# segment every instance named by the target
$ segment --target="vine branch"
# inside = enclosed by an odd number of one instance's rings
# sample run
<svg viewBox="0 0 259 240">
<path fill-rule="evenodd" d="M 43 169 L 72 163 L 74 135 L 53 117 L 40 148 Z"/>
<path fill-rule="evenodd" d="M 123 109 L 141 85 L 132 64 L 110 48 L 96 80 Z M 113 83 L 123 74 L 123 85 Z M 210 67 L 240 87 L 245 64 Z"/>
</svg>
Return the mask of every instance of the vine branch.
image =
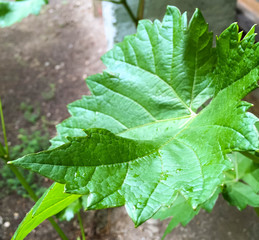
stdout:
<svg viewBox="0 0 259 240">
<path fill-rule="evenodd" d="M 247 157 L 252 160 L 256 163 L 258 164 L 259 162 L 259 158 L 252 154 L 247 151 L 243 152 L 240 152 L 241 154 Z"/>
<path fill-rule="evenodd" d="M 138 21 L 137 19 L 134 15 L 126 0 L 114 1 L 116 0 L 101 0 L 101 1 L 114 3 L 115 4 L 122 4 L 128 13 L 131 19 L 135 24 L 137 27 Z"/>
<path fill-rule="evenodd" d="M 82 238 L 82 240 L 86 240 L 85 234 L 84 231 L 83 223 L 82 218 L 80 212 L 80 210 L 77 214 L 77 216 L 80 227 Z"/>
<path fill-rule="evenodd" d="M 123 0 L 121 1 L 123 5 L 128 13 L 130 17 L 137 27 L 138 21 L 136 17 L 135 17 L 128 4 L 126 0 Z"/>
<path fill-rule="evenodd" d="M 138 10 L 137 15 L 137 24 L 138 22 L 138 21 L 144 18 L 144 10 L 145 0 L 139 0 Z"/>
</svg>

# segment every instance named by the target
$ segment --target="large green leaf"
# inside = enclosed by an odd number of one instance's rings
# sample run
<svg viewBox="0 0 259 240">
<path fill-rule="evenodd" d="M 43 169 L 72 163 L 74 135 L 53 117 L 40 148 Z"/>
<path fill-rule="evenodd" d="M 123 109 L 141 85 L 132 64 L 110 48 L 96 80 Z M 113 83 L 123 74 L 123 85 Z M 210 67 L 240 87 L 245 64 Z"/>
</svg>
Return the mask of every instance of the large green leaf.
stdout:
<svg viewBox="0 0 259 240">
<path fill-rule="evenodd" d="M 40 11 L 41 7 L 46 4 L 49 0 L 26 0 L 14 1 L 0 0 L 0 27 L 6 27 L 11 25 L 22 20 L 24 18 L 31 14 L 37 15 Z"/>
<path fill-rule="evenodd" d="M 46 219 L 54 215 L 62 210 L 80 197 L 80 195 L 73 195 L 64 193 L 64 185 L 56 183 L 51 186 L 37 202 L 34 206 L 26 216 L 19 226 L 14 235 L 12 240 L 19 240 L 23 239 L 35 228 L 42 222 Z"/>
<path fill-rule="evenodd" d="M 208 27 L 198 9 L 188 24 L 186 14 L 181 15 L 178 9 L 169 6 L 162 24 L 158 21 L 152 22 L 144 20 L 139 23 L 137 34 L 125 38 L 123 42 L 117 45 L 102 58 L 108 69 L 104 73 L 88 77 L 87 82 L 93 96 L 86 96 L 68 106 L 72 117 L 58 126 L 58 136 L 52 140 L 52 149 L 41 153 L 28 155 L 12 163 L 27 168 L 66 185 L 66 192 L 86 195 L 86 209 L 97 209 L 125 205 L 130 216 L 137 226 L 147 220 L 164 207 L 171 207 L 174 200 L 180 193 L 194 209 L 206 203 L 224 181 L 223 172 L 229 170 L 232 166 L 227 154 L 236 151 L 254 150 L 258 148 L 258 133 L 253 125 L 258 119 L 246 110 L 252 105 L 240 100 L 257 86 L 259 59 L 259 51 L 258 44 L 254 45 L 253 29 L 241 42 L 237 24 L 232 24 L 218 39 L 216 48 L 212 48 L 212 34 L 208 32 Z M 211 102 L 202 110 L 203 103 L 212 98 Z"/>
</svg>

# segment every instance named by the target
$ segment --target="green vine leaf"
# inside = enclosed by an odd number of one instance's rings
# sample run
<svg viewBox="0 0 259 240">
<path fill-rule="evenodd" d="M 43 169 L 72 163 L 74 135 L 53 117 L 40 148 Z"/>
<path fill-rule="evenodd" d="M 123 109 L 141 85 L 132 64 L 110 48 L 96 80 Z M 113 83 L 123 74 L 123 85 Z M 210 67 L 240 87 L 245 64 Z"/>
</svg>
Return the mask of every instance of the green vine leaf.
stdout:
<svg viewBox="0 0 259 240">
<path fill-rule="evenodd" d="M 35 171 L 60 183 L 65 184 L 67 193 L 86 195 L 85 202 L 87 209 L 99 209 L 124 205 L 136 226 L 150 218 L 162 208 L 169 207 L 180 194 L 194 210 L 202 206 L 209 200 L 224 181 L 224 171 L 228 171 L 233 165 L 226 154 L 236 151 L 252 151 L 258 149 L 258 133 L 254 126 L 257 118 L 247 111 L 252 105 L 240 100 L 257 87 L 259 59 L 259 51 L 258 44 L 254 44 L 254 29 L 241 40 L 237 24 L 233 24 L 219 36 L 216 48 L 212 48 L 212 33 L 208 32 L 208 27 L 199 10 L 196 10 L 188 25 L 186 14 L 181 15 L 177 8 L 168 7 L 163 22 L 140 21 L 136 35 L 126 37 L 122 43 L 118 44 L 102 58 L 107 67 L 105 72 L 90 77 L 86 80 L 93 96 L 86 96 L 68 106 L 72 116 L 57 127 L 58 136 L 52 140 L 52 149 L 40 153 L 28 155 L 11 163 Z"/>
<path fill-rule="evenodd" d="M 43 5 L 47 4 L 49 0 L 24 0 L 14 1 L 0 0 L 0 27 L 7 27 L 15 23 L 20 21 L 24 18 L 31 14 L 38 15 Z"/>
</svg>

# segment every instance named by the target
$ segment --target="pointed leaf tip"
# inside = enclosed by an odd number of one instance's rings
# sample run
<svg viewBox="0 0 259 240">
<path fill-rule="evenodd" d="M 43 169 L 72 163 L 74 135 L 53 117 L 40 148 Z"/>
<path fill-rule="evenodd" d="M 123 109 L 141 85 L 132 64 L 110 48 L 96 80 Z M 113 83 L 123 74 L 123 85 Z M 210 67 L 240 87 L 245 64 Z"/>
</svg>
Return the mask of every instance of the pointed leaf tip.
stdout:
<svg viewBox="0 0 259 240">
<path fill-rule="evenodd" d="M 244 38 L 244 39 L 249 37 L 254 36 L 254 38 L 257 34 L 256 32 L 255 34 L 255 29 L 256 25 L 255 23 L 247 33 Z"/>
</svg>

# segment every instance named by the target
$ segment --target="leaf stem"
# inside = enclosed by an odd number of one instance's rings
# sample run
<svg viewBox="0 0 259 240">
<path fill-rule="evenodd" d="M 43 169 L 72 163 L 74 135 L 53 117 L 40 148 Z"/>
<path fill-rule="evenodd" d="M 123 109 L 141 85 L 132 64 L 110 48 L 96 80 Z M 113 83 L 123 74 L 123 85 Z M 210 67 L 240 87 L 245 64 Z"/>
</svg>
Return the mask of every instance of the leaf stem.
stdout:
<svg viewBox="0 0 259 240">
<path fill-rule="evenodd" d="M 23 175 L 20 172 L 14 165 L 10 165 L 8 164 L 9 167 L 18 179 L 22 185 L 28 193 L 31 199 L 35 201 L 35 203 L 38 199 L 37 195 L 35 193 L 27 182 Z M 7 159 L 8 161 L 10 160 L 8 159 Z"/>
<path fill-rule="evenodd" d="M 128 13 L 131 19 L 137 27 L 138 21 L 138 20 L 134 15 L 128 4 L 126 0 L 114 1 L 116 0 L 101 0 L 101 1 L 114 3 L 115 4 L 122 4 Z M 143 2 L 143 4 L 145 3 L 144 2 L 143 0 L 140 0 L 139 7 L 140 9 L 140 3 L 142 8 L 142 4 L 141 2 Z M 142 18 L 139 19 L 143 19 L 143 15 L 142 13 Z M 143 8 L 144 8 L 144 4 L 143 6 Z"/>
<path fill-rule="evenodd" d="M 81 217 L 80 210 L 77 214 L 77 216 L 80 227 L 82 238 L 82 240 L 86 240 L 84 229 L 83 224 L 83 222 Z"/>
<path fill-rule="evenodd" d="M 9 165 L 8 163 L 8 165 L 11 170 L 15 175 L 25 189 L 28 193 L 31 199 L 37 202 L 38 198 L 37 196 L 24 177 L 20 172 L 14 165 Z M 7 137 L 3 112 L 2 104 L 0 98 L 0 115 L 2 127 L 4 138 L 5 145 L 6 151 L 6 155 L 3 159 L 6 163 L 11 160 L 10 157 L 9 153 Z M 65 234 L 52 217 L 51 216 L 48 220 L 56 231 L 60 236 L 62 240 L 69 240 Z"/>
<path fill-rule="evenodd" d="M 7 156 L 9 156 L 8 142 L 7 139 L 5 124 L 3 113 L 2 103 L 1 101 L 1 97 L 0 99 L 0 114 L 2 127 L 4 139 L 6 152 Z"/>
<path fill-rule="evenodd" d="M 114 3 L 115 4 L 122 4 L 122 1 L 106 0 L 101 0 L 101 1 Z"/>
<path fill-rule="evenodd" d="M 143 19 L 144 15 L 144 10 L 145 0 L 139 0 L 139 2 L 137 14 L 137 22 L 142 19 Z"/>
<path fill-rule="evenodd" d="M 234 164 L 236 177 L 236 181 L 239 181 L 238 167 L 237 160 L 237 153 L 234 153 Z"/>
<path fill-rule="evenodd" d="M 135 24 L 137 27 L 138 21 L 136 17 L 135 17 L 128 4 L 126 0 L 121 0 L 121 2 L 125 8 L 129 15 L 132 20 Z"/>
<path fill-rule="evenodd" d="M 59 235 L 60 236 L 62 240 L 69 240 L 68 238 L 63 231 L 55 221 L 53 217 L 49 217 L 47 220 L 50 222 L 52 226 Z"/>
</svg>

